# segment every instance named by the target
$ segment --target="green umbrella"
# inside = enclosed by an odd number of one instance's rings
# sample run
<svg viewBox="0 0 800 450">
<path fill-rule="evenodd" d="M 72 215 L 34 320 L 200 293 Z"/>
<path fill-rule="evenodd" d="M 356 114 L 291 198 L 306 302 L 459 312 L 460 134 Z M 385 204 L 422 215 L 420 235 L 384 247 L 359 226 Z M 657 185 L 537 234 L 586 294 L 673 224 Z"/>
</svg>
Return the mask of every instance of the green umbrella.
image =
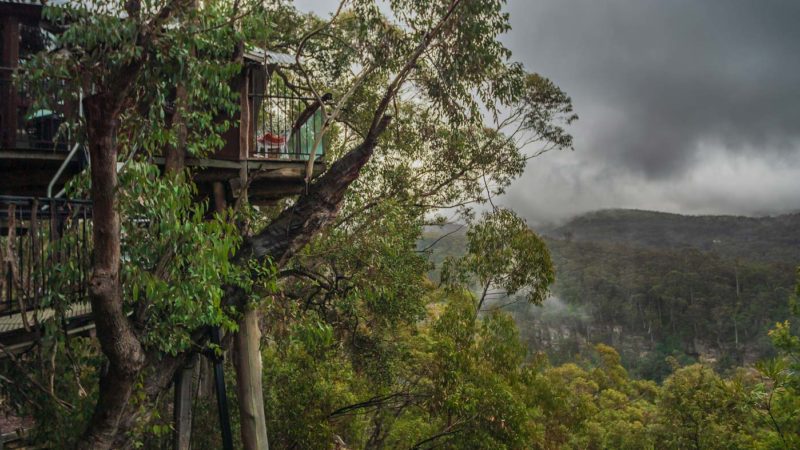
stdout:
<svg viewBox="0 0 800 450">
<path fill-rule="evenodd" d="M 26 122 L 27 121 L 38 118 L 42 118 L 54 115 L 56 113 L 48 109 L 41 109 L 28 114 L 25 118 Z"/>
</svg>

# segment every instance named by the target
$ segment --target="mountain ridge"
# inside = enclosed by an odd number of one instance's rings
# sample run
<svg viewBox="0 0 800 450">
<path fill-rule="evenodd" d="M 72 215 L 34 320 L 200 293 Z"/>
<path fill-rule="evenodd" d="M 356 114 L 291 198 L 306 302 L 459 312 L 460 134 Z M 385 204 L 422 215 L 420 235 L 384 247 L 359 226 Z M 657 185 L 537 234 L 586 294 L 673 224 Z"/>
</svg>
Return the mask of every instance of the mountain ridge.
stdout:
<svg viewBox="0 0 800 450">
<path fill-rule="evenodd" d="M 728 257 L 753 259 L 763 261 L 780 261 L 794 264 L 800 262 L 800 213 L 756 217 L 727 215 L 690 215 L 635 209 L 605 209 L 579 215 L 556 227 L 542 229 L 542 234 L 548 238 L 581 241 L 608 242 L 646 248 L 667 249 L 695 248 L 699 250 L 712 252 Z"/>
</svg>

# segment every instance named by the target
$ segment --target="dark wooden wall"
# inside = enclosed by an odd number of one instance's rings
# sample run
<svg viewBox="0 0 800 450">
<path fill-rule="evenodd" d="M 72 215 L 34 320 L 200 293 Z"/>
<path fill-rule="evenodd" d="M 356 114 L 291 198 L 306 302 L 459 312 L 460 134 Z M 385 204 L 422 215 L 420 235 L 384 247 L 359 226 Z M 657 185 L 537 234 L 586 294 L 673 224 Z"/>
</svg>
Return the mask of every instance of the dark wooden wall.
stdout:
<svg viewBox="0 0 800 450">
<path fill-rule="evenodd" d="M 38 25 L 41 17 L 41 6 L 31 4 L 1 3 L 0 8 L 0 38 L 2 42 L 0 54 L 0 148 L 13 148 L 15 144 L 18 117 L 19 100 L 16 94 L 16 90 L 10 83 L 13 77 L 14 71 L 19 66 L 20 48 L 20 27 L 24 24 L 34 26 Z"/>
</svg>

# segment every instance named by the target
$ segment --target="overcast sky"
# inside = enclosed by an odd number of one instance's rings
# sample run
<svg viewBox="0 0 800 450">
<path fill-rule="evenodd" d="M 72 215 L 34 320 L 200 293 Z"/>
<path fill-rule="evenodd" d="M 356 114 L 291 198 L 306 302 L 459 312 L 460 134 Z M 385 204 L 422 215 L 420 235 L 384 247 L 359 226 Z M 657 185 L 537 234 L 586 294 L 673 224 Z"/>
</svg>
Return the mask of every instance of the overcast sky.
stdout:
<svg viewBox="0 0 800 450">
<path fill-rule="evenodd" d="M 550 222 L 595 209 L 615 207 L 649 209 L 684 213 L 771 214 L 800 210 L 800 0 L 508 0 L 513 29 L 503 40 L 527 69 L 548 76 L 571 96 L 580 119 L 571 129 L 575 139 L 575 152 L 551 152 L 530 163 L 524 177 L 516 182 L 501 202 L 525 216 L 532 223 Z M 302 0 L 296 4 L 322 12 L 330 0 Z"/>
</svg>

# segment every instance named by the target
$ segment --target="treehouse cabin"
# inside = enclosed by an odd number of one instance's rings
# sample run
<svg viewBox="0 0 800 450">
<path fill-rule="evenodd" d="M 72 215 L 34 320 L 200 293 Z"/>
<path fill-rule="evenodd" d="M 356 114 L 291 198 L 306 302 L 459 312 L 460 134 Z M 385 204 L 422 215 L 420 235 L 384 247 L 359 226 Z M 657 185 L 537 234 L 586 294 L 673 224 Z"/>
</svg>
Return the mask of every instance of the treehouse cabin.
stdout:
<svg viewBox="0 0 800 450">
<path fill-rule="evenodd" d="M 61 261 L 79 262 L 78 278 L 60 283 L 64 293 L 86 299 L 86 292 L 75 290 L 87 284 L 85 271 L 90 262 L 91 210 L 88 202 L 62 199 L 65 182 L 90 165 L 86 150 L 65 124 L 77 122 L 81 114 L 80 100 L 56 99 L 39 103 L 32 92 L 48 92 L 20 82 L 19 67 L 36 53 L 52 50 L 52 35 L 42 17 L 42 7 L 38 0 L 0 0 L 0 166 L 0 344 L 13 345 L 25 341 L 38 317 L 26 317 L 26 309 L 40 307 L 53 308 L 47 271 Z M 192 168 L 200 195 L 210 197 L 221 185 L 229 202 L 239 197 L 245 187 L 250 203 L 262 207 L 303 191 L 309 160 L 314 159 L 312 177 L 324 170 L 325 141 L 321 137 L 323 122 L 321 108 L 328 97 L 303 96 L 294 93 L 283 70 L 297 63 L 295 57 L 251 48 L 245 54 L 242 72 L 233 82 L 233 88 L 240 93 L 240 107 L 234 118 L 226 118 L 233 124 L 223 137 L 224 147 L 205 158 L 186 158 L 186 164 Z M 66 323 L 88 315 L 88 307 L 65 311 L 49 310 L 46 314 L 60 314 Z M 164 164 L 164 158 L 155 158 L 156 164 Z M 49 4 L 60 4 L 62 0 L 52 0 Z M 48 108 L 38 107 L 45 102 Z"/>
<path fill-rule="evenodd" d="M 325 142 L 319 138 L 323 123 L 320 106 L 328 97 L 301 96 L 291 90 L 281 69 L 296 64 L 295 57 L 252 48 L 245 53 L 243 70 L 232 86 L 240 93 L 240 109 L 232 119 L 232 126 L 224 136 L 225 145 L 220 151 L 201 159 L 187 159 L 186 164 L 194 169 L 200 193 L 210 194 L 212 184 L 223 181 L 229 199 L 237 198 L 243 186 L 247 186 L 250 202 L 256 205 L 267 205 L 287 196 L 300 193 L 304 186 L 306 169 L 309 159 L 314 158 L 313 175 L 319 174 L 324 168 Z M 64 124 L 74 121 L 80 113 L 80 102 L 76 100 L 58 99 L 48 102 L 49 108 L 39 108 L 32 92 L 42 92 L 15 79 L 21 63 L 40 51 L 49 50 L 48 25 L 41 20 L 41 5 L 35 0 L 0 1 L 0 147 L 0 195 L 49 197 L 60 192 L 65 182 L 88 165 L 86 153 Z M 157 163 L 164 164 L 163 158 L 156 158 Z"/>
<path fill-rule="evenodd" d="M 37 0 L 0 0 L 0 343 L 3 347 L 0 358 L 13 354 L 26 354 L 36 347 L 44 333 L 57 333 L 64 336 L 92 334 L 94 329 L 87 291 L 91 261 L 92 210 L 90 201 L 64 199 L 64 183 L 91 165 L 80 139 L 72 135 L 68 124 L 78 123 L 82 114 L 80 98 L 69 99 L 40 97 L 58 89 L 38 89 L 20 80 L 20 66 L 38 52 L 55 50 L 49 25 L 42 20 L 42 7 Z M 286 70 L 297 63 L 294 57 L 257 49 L 245 52 L 242 71 L 231 86 L 240 94 L 239 110 L 234 117 L 220 117 L 233 124 L 224 135 L 222 148 L 202 158 L 186 158 L 184 163 L 191 168 L 200 196 L 217 198 L 222 192 L 229 202 L 246 193 L 252 205 L 265 206 L 304 190 L 306 180 L 323 172 L 326 141 L 322 139 L 323 121 L 322 107 L 330 96 L 300 95 L 291 83 Z M 221 428 L 226 448 L 232 448 L 222 361 L 214 356 L 209 362 L 213 364 Z M 191 369 L 181 371 L 180 400 L 176 394 L 177 434 L 184 436 L 188 421 L 184 416 L 191 408 Z M 219 346 L 219 329 L 211 330 L 211 341 Z M 49 0 L 51 5 L 63 4 L 65 0 Z M 154 163 L 164 165 L 165 159 L 156 157 Z M 5 437 L 0 433 L 0 449 Z"/>
<path fill-rule="evenodd" d="M 297 60 L 293 56 L 255 49 L 245 52 L 243 72 L 234 83 L 240 95 L 240 108 L 233 120 L 234 124 L 223 137 L 225 146 L 208 159 L 188 160 L 187 165 L 203 168 L 197 173 L 196 181 L 201 190 L 208 187 L 209 182 L 226 181 L 229 195 L 237 196 L 242 186 L 247 185 L 248 198 L 252 204 L 259 206 L 269 205 L 282 198 L 302 192 L 305 185 L 305 175 L 309 160 L 314 160 L 312 177 L 321 173 L 325 167 L 324 161 L 326 142 L 322 137 L 323 118 L 321 108 L 331 97 L 327 94 L 319 97 L 301 96 L 291 89 L 281 69 L 295 65 Z"/>
</svg>

